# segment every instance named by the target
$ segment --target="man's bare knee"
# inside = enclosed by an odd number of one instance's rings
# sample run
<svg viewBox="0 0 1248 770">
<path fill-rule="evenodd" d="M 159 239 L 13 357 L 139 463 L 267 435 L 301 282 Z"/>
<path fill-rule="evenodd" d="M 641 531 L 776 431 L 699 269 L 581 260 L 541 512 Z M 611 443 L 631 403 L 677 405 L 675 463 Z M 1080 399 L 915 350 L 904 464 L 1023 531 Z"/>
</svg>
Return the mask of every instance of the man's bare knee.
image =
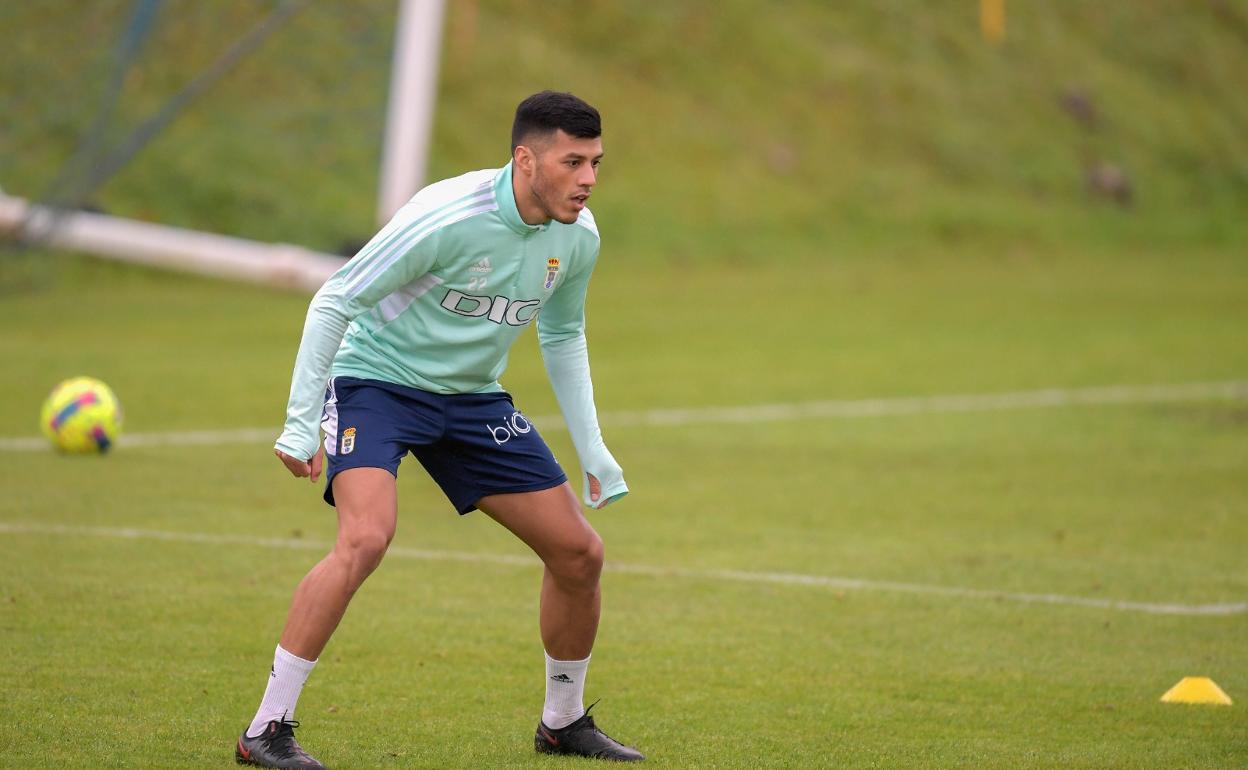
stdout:
<svg viewBox="0 0 1248 770">
<path fill-rule="evenodd" d="M 602 539 L 597 533 L 590 530 L 586 537 L 573 547 L 562 551 L 548 560 L 546 565 L 550 570 L 556 581 L 568 588 L 582 590 L 591 590 L 597 586 L 604 561 L 604 548 Z"/>
<path fill-rule="evenodd" d="M 346 562 L 349 571 L 355 582 L 360 583 L 379 566 L 387 550 L 394 533 L 376 529 L 360 529 L 342 534 L 335 548 L 336 554 Z"/>
</svg>

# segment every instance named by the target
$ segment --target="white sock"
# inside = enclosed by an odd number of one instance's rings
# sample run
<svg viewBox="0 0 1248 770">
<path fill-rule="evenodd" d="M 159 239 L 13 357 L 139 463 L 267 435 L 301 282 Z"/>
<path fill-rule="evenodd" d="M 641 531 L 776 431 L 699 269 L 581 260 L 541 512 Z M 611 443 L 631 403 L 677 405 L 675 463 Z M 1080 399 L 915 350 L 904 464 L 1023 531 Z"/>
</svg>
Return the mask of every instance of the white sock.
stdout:
<svg viewBox="0 0 1248 770">
<path fill-rule="evenodd" d="M 257 712 L 246 734 L 251 737 L 259 736 L 270 721 L 293 720 L 296 704 L 303 686 L 316 663 L 302 659 L 286 651 L 279 644 L 275 651 L 274 661 L 264 696 Z"/>
<path fill-rule="evenodd" d="M 584 713 L 583 696 L 586 674 L 590 657 L 577 661 L 558 661 L 546 654 L 546 693 L 542 721 L 549 728 L 560 729 L 579 719 Z"/>
</svg>

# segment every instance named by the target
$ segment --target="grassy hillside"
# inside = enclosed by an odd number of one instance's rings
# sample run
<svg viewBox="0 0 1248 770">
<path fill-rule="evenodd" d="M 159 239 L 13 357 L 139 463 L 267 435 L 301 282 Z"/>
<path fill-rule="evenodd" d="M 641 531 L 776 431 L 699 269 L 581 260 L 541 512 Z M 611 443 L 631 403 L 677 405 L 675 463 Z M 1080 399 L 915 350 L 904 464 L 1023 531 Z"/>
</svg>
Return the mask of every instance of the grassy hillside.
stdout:
<svg viewBox="0 0 1248 770">
<path fill-rule="evenodd" d="M 942 248 L 1026 251 L 1082 244 L 1118 248 L 1243 245 L 1248 231 L 1239 213 L 1248 205 L 1248 102 L 1240 77 L 1248 68 L 1248 10 L 1233 2 L 1008 3 L 1008 40 L 998 48 L 980 40 L 976 2 L 791 2 L 769 9 L 746 1 L 670 3 L 556 0 L 541 4 L 485 0 L 449 3 L 431 175 L 438 177 L 505 162 L 510 113 L 519 97 L 544 87 L 574 90 L 600 106 L 605 116 L 608 159 L 595 204 L 609 244 L 633 261 L 753 262 Z M 91 198 L 96 205 L 123 214 L 329 249 L 366 237 L 371 231 L 395 2 L 379 1 L 312 5 L 157 137 L 132 164 Z M 0 186 L 19 195 L 39 195 L 95 116 L 132 3 L 117 0 L 87 5 L 61 0 L 0 9 L 3 132 L 0 136 Z M 123 136 L 266 12 L 268 4 L 175 2 L 164 3 L 124 88 L 111 136 Z M 1126 208 L 1088 194 L 1087 170 L 1103 162 L 1119 167 L 1130 181 L 1133 203 Z"/>
</svg>

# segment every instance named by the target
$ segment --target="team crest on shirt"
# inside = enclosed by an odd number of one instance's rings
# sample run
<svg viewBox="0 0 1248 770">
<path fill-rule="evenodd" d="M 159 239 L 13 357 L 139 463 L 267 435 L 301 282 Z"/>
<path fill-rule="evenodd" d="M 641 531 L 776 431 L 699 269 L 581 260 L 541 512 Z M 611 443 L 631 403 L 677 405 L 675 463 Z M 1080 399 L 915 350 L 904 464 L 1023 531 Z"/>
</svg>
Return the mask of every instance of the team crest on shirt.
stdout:
<svg viewBox="0 0 1248 770">
<path fill-rule="evenodd" d="M 559 259 L 555 257 L 548 258 L 547 266 L 546 279 L 543 287 L 548 290 L 552 288 L 556 279 L 558 272 L 560 263 Z"/>
<path fill-rule="evenodd" d="M 344 429 L 342 436 L 340 450 L 340 454 L 349 454 L 354 450 L 356 435 L 356 428 L 353 427 Z"/>
</svg>

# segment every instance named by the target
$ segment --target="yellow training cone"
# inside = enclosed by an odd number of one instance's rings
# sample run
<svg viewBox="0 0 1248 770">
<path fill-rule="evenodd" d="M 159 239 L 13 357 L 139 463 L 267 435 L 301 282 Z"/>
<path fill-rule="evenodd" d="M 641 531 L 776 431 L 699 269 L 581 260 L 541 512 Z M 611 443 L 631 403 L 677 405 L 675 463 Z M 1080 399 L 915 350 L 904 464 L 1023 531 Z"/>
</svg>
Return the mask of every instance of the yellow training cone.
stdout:
<svg viewBox="0 0 1248 770">
<path fill-rule="evenodd" d="M 1217 684 L 1207 677 L 1185 677 L 1161 697 L 1161 702 L 1174 703 L 1205 704 L 1232 705 L 1232 700 Z"/>
</svg>

